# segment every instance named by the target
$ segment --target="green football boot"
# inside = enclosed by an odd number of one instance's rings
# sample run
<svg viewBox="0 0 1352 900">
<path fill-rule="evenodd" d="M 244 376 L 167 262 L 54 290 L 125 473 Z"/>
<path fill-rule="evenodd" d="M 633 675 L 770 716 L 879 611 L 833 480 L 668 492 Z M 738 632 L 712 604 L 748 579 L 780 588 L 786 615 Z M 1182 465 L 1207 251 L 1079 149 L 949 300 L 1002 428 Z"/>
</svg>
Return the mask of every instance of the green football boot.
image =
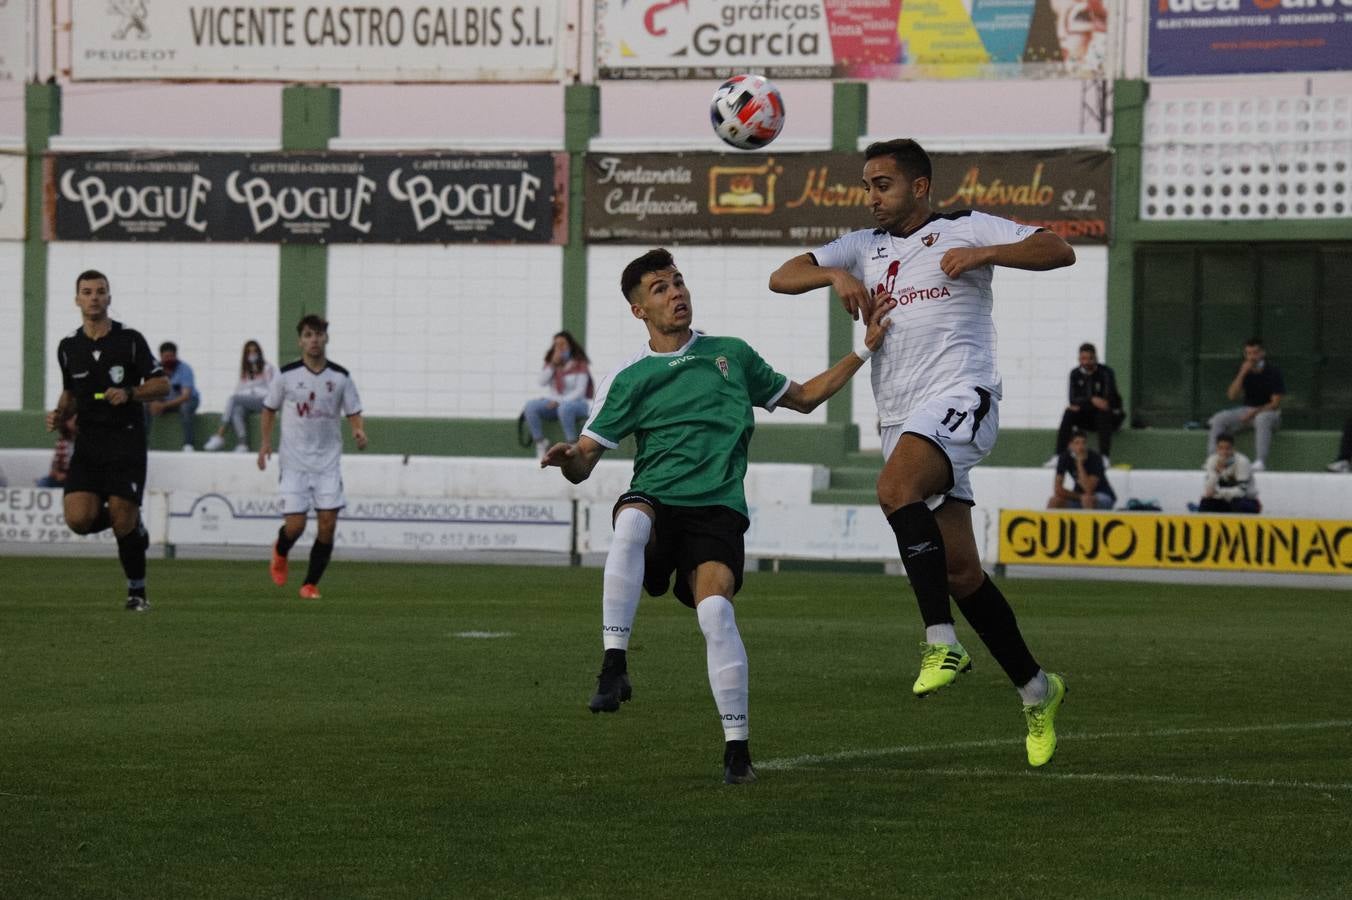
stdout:
<svg viewBox="0 0 1352 900">
<path fill-rule="evenodd" d="M 1057 739 L 1054 727 L 1055 716 L 1067 693 L 1068 689 L 1062 676 L 1052 673 L 1047 673 L 1049 692 L 1047 697 L 1040 703 L 1033 705 L 1024 705 L 1023 710 L 1028 730 L 1025 744 L 1029 765 L 1039 767 L 1050 761 L 1056 749 Z"/>
<path fill-rule="evenodd" d="M 918 697 L 924 697 L 952 683 L 960 672 L 968 672 L 972 669 L 971 657 L 960 644 L 932 644 L 921 641 L 921 664 L 919 673 L 912 687 L 913 693 Z"/>
</svg>

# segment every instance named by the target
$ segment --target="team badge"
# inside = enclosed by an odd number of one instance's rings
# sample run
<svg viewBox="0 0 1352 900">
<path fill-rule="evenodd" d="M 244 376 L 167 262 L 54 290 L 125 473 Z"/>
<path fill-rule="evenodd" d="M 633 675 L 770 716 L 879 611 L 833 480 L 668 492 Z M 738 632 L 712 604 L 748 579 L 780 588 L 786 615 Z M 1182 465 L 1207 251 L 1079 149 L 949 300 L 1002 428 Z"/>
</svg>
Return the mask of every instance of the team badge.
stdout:
<svg viewBox="0 0 1352 900">
<path fill-rule="evenodd" d="M 922 237 L 922 243 L 927 247 L 931 247 L 939 238 L 939 233 L 931 233 Z"/>
<path fill-rule="evenodd" d="M 325 382 L 327 389 L 328 393 L 332 393 L 334 389 L 334 382 L 331 380 L 326 380 Z"/>
<path fill-rule="evenodd" d="M 124 378 L 125 372 L 123 367 L 119 365 L 115 365 L 109 368 L 109 378 L 113 384 L 121 384 Z"/>
<path fill-rule="evenodd" d="M 727 359 L 725 356 L 718 356 L 715 361 L 718 368 L 725 380 L 727 380 L 729 375 L 729 367 Z"/>
</svg>

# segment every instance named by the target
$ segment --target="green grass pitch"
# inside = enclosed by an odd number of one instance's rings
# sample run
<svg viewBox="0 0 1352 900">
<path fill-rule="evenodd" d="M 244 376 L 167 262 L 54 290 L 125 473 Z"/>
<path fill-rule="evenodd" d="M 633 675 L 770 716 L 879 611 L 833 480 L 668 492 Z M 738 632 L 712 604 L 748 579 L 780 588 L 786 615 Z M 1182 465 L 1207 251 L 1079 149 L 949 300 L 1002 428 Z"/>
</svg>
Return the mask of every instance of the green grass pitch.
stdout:
<svg viewBox="0 0 1352 900">
<path fill-rule="evenodd" d="M 1008 580 L 1004 583 L 1039 660 L 1067 676 L 1071 692 L 1059 718 L 1060 750 L 1045 770 L 1027 769 L 1018 696 L 961 621 L 976 670 L 924 702 L 910 697 L 920 630 L 904 578 L 834 573 L 750 574 L 736 608 L 751 660 L 752 749 L 762 781 L 742 788 L 721 785 L 721 734 L 707 685 L 702 637 L 692 614 L 669 598 L 643 599 L 629 658 L 635 696 L 617 715 L 591 715 L 585 707 L 599 663 L 599 570 L 333 562 L 318 603 L 270 585 L 265 562 L 151 561 L 151 614 L 124 613 L 116 559 L 0 559 L 0 897 L 192 897 L 992 897 L 1145 898 L 1350 897 L 1352 889 L 1352 597 L 1337 591 Z"/>
</svg>

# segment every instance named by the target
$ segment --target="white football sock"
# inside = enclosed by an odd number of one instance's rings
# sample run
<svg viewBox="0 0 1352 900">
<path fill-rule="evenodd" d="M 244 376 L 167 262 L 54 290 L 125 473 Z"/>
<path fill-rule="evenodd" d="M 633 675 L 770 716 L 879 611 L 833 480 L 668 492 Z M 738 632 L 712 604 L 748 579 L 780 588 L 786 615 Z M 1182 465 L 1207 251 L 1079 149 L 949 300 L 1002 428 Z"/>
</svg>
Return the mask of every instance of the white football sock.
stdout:
<svg viewBox="0 0 1352 900">
<path fill-rule="evenodd" d="M 926 626 L 926 642 L 932 644 L 945 644 L 949 645 L 958 644 L 954 623 Z"/>
<path fill-rule="evenodd" d="M 603 611 L 603 645 L 605 649 L 627 650 L 632 626 L 640 599 L 645 568 L 644 551 L 651 532 L 652 522 L 641 510 L 632 507 L 621 510 L 615 521 L 613 538 L 604 566 L 602 603 Z"/>
<path fill-rule="evenodd" d="M 1037 673 L 1029 682 L 1018 689 L 1023 705 L 1031 706 L 1040 703 L 1046 699 L 1050 689 L 1045 670 L 1039 669 Z"/>
<path fill-rule="evenodd" d="M 747 740 L 749 736 L 748 709 L 748 663 L 745 648 L 737 628 L 732 603 L 724 596 L 712 595 L 699 602 L 696 610 L 699 623 L 706 638 L 708 677 L 725 734 L 725 740 Z"/>
</svg>

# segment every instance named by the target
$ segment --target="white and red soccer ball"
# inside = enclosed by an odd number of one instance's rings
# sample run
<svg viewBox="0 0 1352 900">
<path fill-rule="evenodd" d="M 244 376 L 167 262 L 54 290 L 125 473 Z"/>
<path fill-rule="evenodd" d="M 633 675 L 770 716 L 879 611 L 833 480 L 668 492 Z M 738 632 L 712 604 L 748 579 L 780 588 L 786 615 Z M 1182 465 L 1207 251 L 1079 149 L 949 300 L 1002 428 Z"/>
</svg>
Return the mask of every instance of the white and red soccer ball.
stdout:
<svg viewBox="0 0 1352 900">
<path fill-rule="evenodd" d="M 783 128 L 785 117 L 784 103 L 779 90 L 765 77 L 753 74 L 741 74 L 728 79 L 715 92 L 711 101 L 710 114 L 714 131 L 720 139 L 739 150 L 753 150 L 763 147 L 775 139 Z"/>
</svg>

